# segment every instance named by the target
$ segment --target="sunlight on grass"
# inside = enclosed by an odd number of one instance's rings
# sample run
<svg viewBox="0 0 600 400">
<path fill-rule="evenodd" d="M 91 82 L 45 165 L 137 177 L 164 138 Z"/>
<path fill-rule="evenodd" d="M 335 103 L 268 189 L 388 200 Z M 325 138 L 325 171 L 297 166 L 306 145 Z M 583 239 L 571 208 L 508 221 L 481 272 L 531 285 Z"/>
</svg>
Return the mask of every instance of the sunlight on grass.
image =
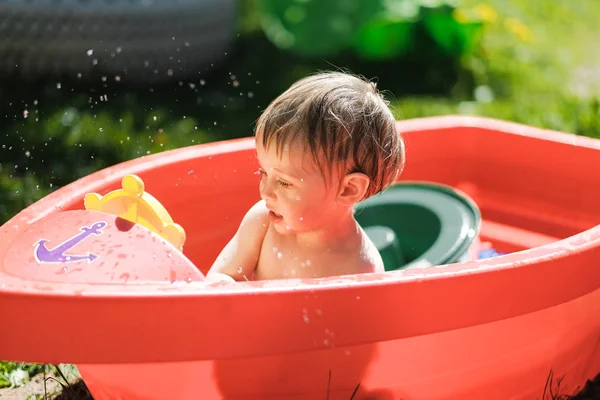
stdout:
<svg viewBox="0 0 600 400">
<path fill-rule="evenodd" d="M 588 63 L 600 63 L 600 46 L 596 39 L 595 25 L 596 16 L 600 14 L 600 2 L 556 0 L 531 2 L 495 0 L 486 2 L 464 0 L 465 8 L 479 14 L 486 22 L 485 32 L 480 50 L 463 58 L 463 62 L 473 73 L 475 89 L 471 96 L 457 95 L 450 97 L 405 97 L 395 102 L 394 108 L 397 118 L 406 118 L 453 114 L 477 115 L 508 120 L 545 128 L 565 131 L 600 138 L 600 117 L 597 97 L 600 93 L 600 72 L 596 72 L 595 81 L 577 82 L 578 71 Z"/>
</svg>

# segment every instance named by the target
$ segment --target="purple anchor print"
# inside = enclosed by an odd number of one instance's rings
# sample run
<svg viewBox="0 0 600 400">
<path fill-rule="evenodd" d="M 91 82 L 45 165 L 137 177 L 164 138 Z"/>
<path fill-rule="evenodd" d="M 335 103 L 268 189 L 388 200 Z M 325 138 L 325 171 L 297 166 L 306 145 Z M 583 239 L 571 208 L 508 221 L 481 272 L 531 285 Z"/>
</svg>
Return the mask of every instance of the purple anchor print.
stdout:
<svg viewBox="0 0 600 400">
<path fill-rule="evenodd" d="M 85 255 L 70 255 L 65 253 L 93 234 L 98 235 L 103 234 L 102 228 L 106 227 L 107 223 L 103 221 L 101 221 L 94 224 L 90 227 L 85 226 L 80 228 L 81 233 L 69 239 L 52 249 L 48 249 L 45 244 L 48 240 L 44 239 L 39 240 L 36 244 L 35 257 L 38 263 L 63 263 L 74 262 L 87 259 L 89 264 L 99 257 L 98 256 L 89 252 Z"/>
</svg>

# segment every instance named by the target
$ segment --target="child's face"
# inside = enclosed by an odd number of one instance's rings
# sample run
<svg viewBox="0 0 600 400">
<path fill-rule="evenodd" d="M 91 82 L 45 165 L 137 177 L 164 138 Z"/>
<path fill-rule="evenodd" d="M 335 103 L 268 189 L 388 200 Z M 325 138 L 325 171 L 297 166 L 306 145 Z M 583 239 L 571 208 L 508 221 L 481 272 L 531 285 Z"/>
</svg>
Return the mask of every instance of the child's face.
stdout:
<svg viewBox="0 0 600 400">
<path fill-rule="evenodd" d="M 298 148 L 289 148 L 284 150 L 280 157 L 272 144 L 269 149 L 265 149 L 257 142 L 257 156 L 261 174 L 260 193 L 270 211 L 269 217 L 277 231 L 282 234 L 307 232 L 319 229 L 337 218 L 341 210 L 336 200 L 339 184 L 336 179 L 326 179 L 322 172 L 318 170 L 310 155 Z"/>
</svg>

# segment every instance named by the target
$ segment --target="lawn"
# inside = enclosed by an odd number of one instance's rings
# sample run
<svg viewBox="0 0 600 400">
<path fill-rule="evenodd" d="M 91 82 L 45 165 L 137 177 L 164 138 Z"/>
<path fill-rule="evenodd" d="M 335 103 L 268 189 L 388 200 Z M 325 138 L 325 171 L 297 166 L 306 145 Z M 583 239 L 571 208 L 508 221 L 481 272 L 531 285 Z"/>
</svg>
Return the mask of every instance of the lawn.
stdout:
<svg viewBox="0 0 600 400">
<path fill-rule="evenodd" d="M 251 12 L 240 20 L 240 33 L 226 63 L 208 75 L 192 82 L 181 82 L 135 87 L 111 80 L 89 84 L 74 80 L 67 82 L 46 81 L 44 90 L 34 87 L 34 83 L 0 80 L 0 108 L 3 120 L 0 147 L 0 225 L 23 208 L 59 187 L 93 171 L 124 160 L 173 148 L 204 142 L 251 135 L 253 123 L 267 103 L 294 80 L 315 70 L 343 67 L 370 77 L 379 76 L 379 87 L 390 95 L 394 112 L 398 119 L 447 114 L 467 114 L 485 116 L 600 138 L 600 44 L 597 40 L 596 26 L 600 3 L 592 0 L 540 0 L 533 2 L 510 0 L 464 1 L 464 19 L 472 12 L 485 21 L 481 45 L 473 52 L 458 59 L 425 66 L 413 60 L 399 59 L 376 63 L 366 63 L 346 54 L 326 59 L 307 59 L 280 51 L 262 35 Z M 51 392 L 60 393 L 63 387 L 70 388 L 55 366 L 0 362 L 0 398 L 41 399 L 45 396 L 42 376 L 50 376 Z M 62 367 L 70 384 L 77 382 L 77 370 L 68 365 Z M 66 150 L 74 148 L 67 163 L 63 162 Z M 75 390 L 65 390 L 64 399 Z M 37 378 L 35 385 L 26 381 Z"/>
<path fill-rule="evenodd" d="M 479 6 L 480 12 L 488 14 L 490 22 L 486 27 L 482 49 L 474 55 L 465 58 L 463 62 L 473 74 L 475 90 L 471 93 L 464 93 L 460 83 L 453 89 L 457 94 L 449 96 L 405 96 L 397 101 L 398 116 L 404 118 L 444 114 L 473 114 L 508 120 L 545 128 L 560 130 L 593 137 L 600 137 L 600 125 L 598 101 L 600 94 L 600 45 L 597 40 L 595 16 L 600 10 L 600 3 L 591 1 L 571 1 L 559 0 L 528 2 L 512 0 L 501 0 L 482 2 L 467 0 L 472 6 Z"/>
</svg>

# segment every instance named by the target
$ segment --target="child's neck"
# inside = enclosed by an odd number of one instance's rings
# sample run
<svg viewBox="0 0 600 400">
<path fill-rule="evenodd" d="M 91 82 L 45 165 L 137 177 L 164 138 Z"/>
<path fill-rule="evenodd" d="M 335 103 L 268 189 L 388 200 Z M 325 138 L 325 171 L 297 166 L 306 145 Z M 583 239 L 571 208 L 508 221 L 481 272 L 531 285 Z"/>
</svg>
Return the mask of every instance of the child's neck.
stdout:
<svg viewBox="0 0 600 400">
<path fill-rule="evenodd" d="M 296 235 L 296 242 L 298 246 L 309 248 L 313 250 L 324 249 L 330 249 L 341 242 L 347 244 L 347 241 L 360 236 L 360 229 L 354 217 L 352 211 L 344 214 L 340 217 L 335 219 L 335 223 L 328 223 L 321 229 L 309 232 L 300 233 Z"/>
</svg>

